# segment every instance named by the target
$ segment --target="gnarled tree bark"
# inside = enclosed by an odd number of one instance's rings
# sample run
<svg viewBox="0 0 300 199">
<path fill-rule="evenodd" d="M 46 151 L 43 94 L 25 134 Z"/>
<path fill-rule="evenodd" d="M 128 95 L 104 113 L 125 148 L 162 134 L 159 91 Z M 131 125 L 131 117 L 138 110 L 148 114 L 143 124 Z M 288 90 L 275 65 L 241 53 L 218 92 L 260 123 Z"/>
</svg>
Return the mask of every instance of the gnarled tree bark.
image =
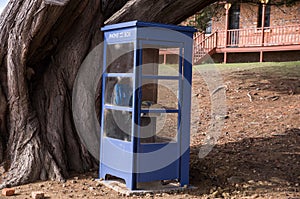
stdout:
<svg viewBox="0 0 300 199">
<path fill-rule="evenodd" d="M 0 188 L 7 186 L 13 186 L 31 182 L 42 179 L 64 180 L 70 171 L 82 172 L 97 166 L 96 162 L 89 154 L 80 142 L 74 126 L 71 111 L 71 96 L 73 84 L 78 70 L 86 55 L 98 44 L 102 41 L 102 35 L 100 29 L 106 19 L 108 23 L 114 23 L 126 20 L 140 20 L 170 23 L 177 23 L 215 0 L 176 0 L 172 1 L 160 0 L 123 0 L 119 1 L 79 0 L 11 0 L 0 17 L 0 110 L 0 163 L 4 159 L 3 164 L 7 172 L 2 176 Z"/>
</svg>

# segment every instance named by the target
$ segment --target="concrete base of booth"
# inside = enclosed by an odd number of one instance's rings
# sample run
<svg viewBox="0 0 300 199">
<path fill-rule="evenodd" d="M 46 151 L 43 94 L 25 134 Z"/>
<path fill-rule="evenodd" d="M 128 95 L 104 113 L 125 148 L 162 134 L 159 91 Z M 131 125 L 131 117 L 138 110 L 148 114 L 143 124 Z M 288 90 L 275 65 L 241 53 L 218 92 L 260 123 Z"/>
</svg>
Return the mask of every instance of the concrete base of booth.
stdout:
<svg viewBox="0 0 300 199">
<path fill-rule="evenodd" d="M 149 194 L 151 195 L 155 194 L 172 193 L 178 193 L 183 192 L 189 190 L 196 189 L 196 187 L 190 186 L 188 186 L 180 187 L 180 184 L 176 182 L 164 183 L 160 181 L 151 182 L 147 183 L 138 183 L 138 189 L 136 190 L 131 190 L 127 188 L 125 183 L 120 180 L 116 179 L 114 180 L 106 180 L 100 181 L 100 183 L 109 188 L 125 196 L 140 195 L 145 195 Z"/>
</svg>

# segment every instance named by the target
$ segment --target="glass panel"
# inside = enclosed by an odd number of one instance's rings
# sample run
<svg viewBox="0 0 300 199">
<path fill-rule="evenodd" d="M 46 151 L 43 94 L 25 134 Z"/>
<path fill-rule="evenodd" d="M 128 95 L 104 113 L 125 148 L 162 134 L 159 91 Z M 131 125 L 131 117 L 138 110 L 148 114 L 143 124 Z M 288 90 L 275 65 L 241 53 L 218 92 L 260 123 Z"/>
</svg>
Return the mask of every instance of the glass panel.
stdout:
<svg viewBox="0 0 300 199">
<path fill-rule="evenodd" d="M 132 114 L 131 112 L 123 111 L 119 111 L 115 110 L 105 109 L 104 114 L 104 136 L 121 140 L 126 141 L 131 141 L 132 123 Z"/>
<path fill-rule="evenodd" d="M 151 113 L 141 117 L 141 122 L 140 133 L 141 143 L 160 143 L 173 142 L 177 142 L 177 136 L 178 118 L 178 114 L 176 113 Z"/>
<path fill-rule="evenodd" d="M 123 78 L 119 77 L 107 77 L 106 80 L 105 99 L 105 104 L 117 105 L 118 106 L 132 107 L 132 99 L 133 93 L 132 82 L 132 78 L 126 78 L 128 77 Z"/>
<path fill-rule="evenodd" d="M 132 43 L 125 43 L 123 44 L 113 44 L 107 45 L 107 58 L 106 56 L 107 73 L 131 73 L 133 72 L 134 58 L 134 44 Z"/>
<path fill-rule="evenodd" d="M 179 71 L 180 52 L 180 48 L 176 47 L 171 47 L 152 45 L 143 45 L 143 57 L 142 70 L 143 75 L 149 75 L 170 76 L 180 76 Z"/>
<path fill-rule="evenodd" d="M 178 91 L 179 93 L 178 84 L 178 80 L 164 80 L 148 79 L 144 79 L 143 82 L 141 89 L 142 89 L 142 109 L 178 109 Z"/>
</svg>

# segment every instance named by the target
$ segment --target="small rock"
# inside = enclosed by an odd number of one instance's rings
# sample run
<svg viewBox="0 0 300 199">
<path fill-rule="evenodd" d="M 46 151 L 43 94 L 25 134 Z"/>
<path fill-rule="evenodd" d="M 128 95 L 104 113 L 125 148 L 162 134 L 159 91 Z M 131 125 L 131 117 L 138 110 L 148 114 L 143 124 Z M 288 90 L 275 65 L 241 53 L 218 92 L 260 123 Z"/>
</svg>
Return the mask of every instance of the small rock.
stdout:
<svg viewBox="0 0 300 199">
<path fill-rule="evenodd" d="M 90 192 L 91 191 L 95 190 L 94 187 L 90 187 L 88 188 Z"/>
<path fill-rule="evenodd" d="M 229 119 L 229 116 L 227 115 L 217 115 L 214 117 L 218 120 L 222 120 Z"/>
<path fill-rule="evenodd" d="M 78 182 L 76 180 L 72 180 L 71 183 L 74 184 Z"/>
<path fill-rule="evenodd" d="M 250 197 L 252 198 L 255 199 L 253 198 L 258 198 L 260 196 L 257 194 L 255 194 Z"/>
<path fill-rule="evenodd" d="M 2 189 L 2 195 L 5 196 L 13 196 L 15 193 L 15 189 L 13 188 L 6 188 Z"/>
<path fill-rule="evenodd" d="M 96 187 L 101 187 L 102 185 L 99 181 L 96 185 Z"/>
<path fill-rule="evenodd" d="M 39 187 L 41 188 L 46 187 L 42 184 L 40 184 Z"/>
<path fill-rule="evenodd" d="M 74 177 L 74 180 L 78 180 L 80 178 L 78 177 Z"/>
<path fill-rule="evenodd" d="M 0 166 L 0 174 L 6 173 L 5 172 L 5 170 L 3 166 Z"/>
<path fill-rule="evenodd" d="M 258 184 L 262 186 L 263 184 L 264 186 L 264 182 L 262 181 L 258 181 Z"/>
<path fill-rule="evenodd" d="M 44 192 L 38 191 L 34 192 L 32 192 L 32 195 L 31 193 L 33 199 L 44 199 L 45 195 Z"/>
<path fill-rule="evenodd" d="M 229 178 L 227 178 L 228 183 L 233 184 L 238 184 L 243 182 L 245 180 L 243 178 L 236 176 L 232 176 Z"/>
<path fill-rule="evenodd" d="M 213 198 L 218 197 L 216 196 L 220 194 L 218 190 L 214 192 L 213 191 L 212 196 L 215 197 Z"/>
<path fill-rule="evenodd" d="M 268 84 L 272 83 L 268 80 L 264 79 L 262 80 L 260 80 L 259 83 L 264 84 Z"/>
<path fill-rule="evenodd" d="M 211 188 L 209 193 L 212 194 L 215 190 L 216 192 L 216 189 L 218 188 L 215 187 Z"/>
<path fill-rule="evenodd" d="M 242 117 L 242 114 L 236 114 L 235 116 L 239 118 Z"/>
<path fill-rule="evenodd" d="M 256 87 L 258 85 L 254 84 L 250 84 L 249 87 Z"/>
<path fill-rule="evenodd" d="M 244 184 L 243 187 L 244 188 L 246 189 L 250 187 L 250 185 L 246 184 Z"/>
<path fill-rule="evenodd" d="M 224 198 L 230 198 L 230 194 L 226 192 L 223 192 L 222 195 Z"/>
</svg>

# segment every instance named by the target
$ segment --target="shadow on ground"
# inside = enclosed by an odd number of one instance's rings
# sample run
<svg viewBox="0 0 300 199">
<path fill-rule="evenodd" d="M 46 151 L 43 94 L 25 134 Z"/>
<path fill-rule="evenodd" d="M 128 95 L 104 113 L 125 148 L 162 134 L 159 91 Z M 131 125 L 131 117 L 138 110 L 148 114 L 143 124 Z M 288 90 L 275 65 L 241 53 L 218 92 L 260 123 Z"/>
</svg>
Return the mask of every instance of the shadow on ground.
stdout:
<svg viewBox="0 0 300 199">
<path fill-rule="evenodd" d="M 215 193 L 215 197 L 222 193 L 227 192 L 231 193 L 235 191 L 252 192 L 256 192 L 262 190 L 269 192 L 286 191 L 299 191 L 300 177 L 300 129 L 289 129 L 286 132 L 266 138 L 246 138 L 238 142 L 233 142 L 222 145 L 216 145 L 210 153 L 204 159 L 199 159 L 197 155 L 200 146 L 196 146 L 191 149 L 191 184 L 198 187 L 197 191 L 190 194 L 201 195 Z"/>
<path fill-rule="evenodd" d="M 230 76 L 238 80 L 242 84 L 246 83 L 247 87 L 241 89 L 254 90 L 267 90 L 277 92 L 281 94 L 300 94 L 300 66 L 296 65 L 290 66 L 277 66 L 279 67 L 271 66 L 261 67 L 238 71 L 235 71 L 230 74 Z"/>
</svg>

